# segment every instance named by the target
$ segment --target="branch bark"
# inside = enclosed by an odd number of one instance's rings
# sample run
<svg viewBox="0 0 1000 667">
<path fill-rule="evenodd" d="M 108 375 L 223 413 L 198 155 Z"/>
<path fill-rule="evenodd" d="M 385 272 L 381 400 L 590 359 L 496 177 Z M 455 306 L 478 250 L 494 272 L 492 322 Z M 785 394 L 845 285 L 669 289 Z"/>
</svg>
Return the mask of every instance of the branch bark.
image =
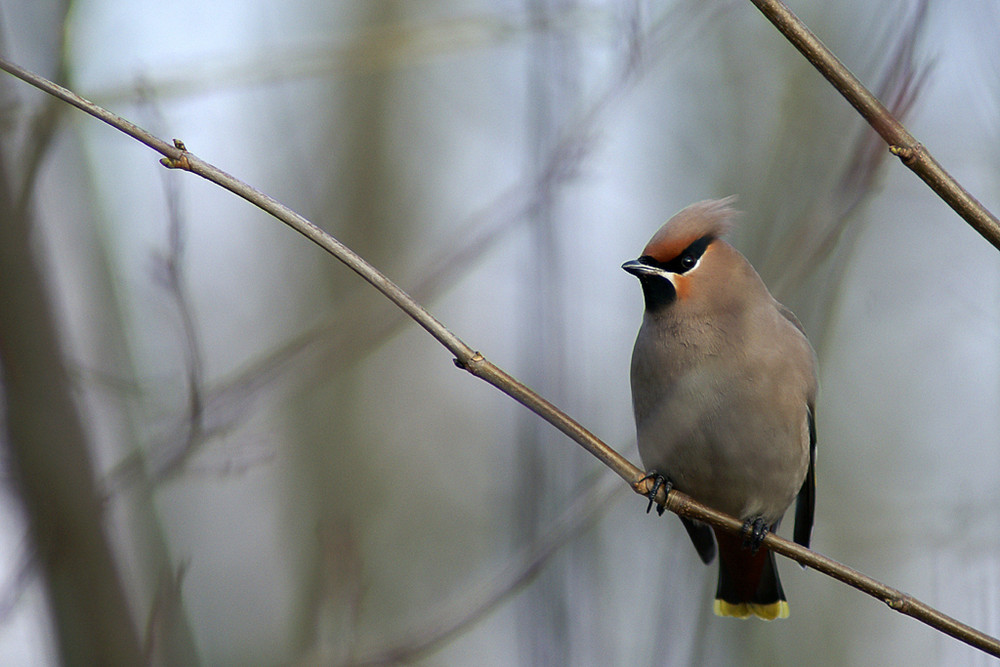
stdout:
<svg viewBox="0 0 1000 667">
<path fill-rule="evenodd" d="M 547 421 L 582 446 L 622 478 L 638 494 L 647 496 L 652 486 L 644 472 L 545 399 L 489 361 L 454 334 L 397 285 L 345 245 L 281 203 L 192 154 L 177 140 L 171 145 L 130 122 L 54 83 L 0 57 L 1 69 L 113 126 L 163 155 L 163 166 L 192 172 L 230 191 L 272 215 L 322 248 L 353 270 L 405 312 L 455 356 L 456 365 L 497 388 Z M 890 607 L 987 653 L 1000 658 L 1000 641 L 946 615 L 912 597 L 835 561 L 770 533 L 763 542 L 768 548 L 841 581 L 884 602 Z M 739 532 L 743 526 L 737 519 L 714 510 L 677 491 L 665 495 L 661 487 L 654 500 L 676 514 L 706 522 L 731 532 Z"/>
<path fill-rule="evenodd" d="M 847 100 L 886 142 L 891 153 L 901 159 L 902 163 L 914 172 L 943 200 L 996 248 L 1000 250 L 1000 221 L 950 175 L 927 150 L 889 111 L 781 0 L 750 0 L 765 16 Z"/>
<path fill-rule="evenodd" d="M 841 581 L 887 604 L 891 609 L 912 617 L 990 655 L 1000 657 L 1000 641 L 953 618 L 909 595 L 886 585 L 852 568 L 769 532 L 763 543 L 768 548 L 800 563 Z M 665 503 L 665 508 L 679 515 L 712 524 L 734 533 L 742 531 L 742 523 L 731 517 L 707 507 L 676 491 L 671 491 Z M 652 485 L 652 480 L 644 480 L 643 484 L 634 487 L 639 494 Z"/>
</svg>

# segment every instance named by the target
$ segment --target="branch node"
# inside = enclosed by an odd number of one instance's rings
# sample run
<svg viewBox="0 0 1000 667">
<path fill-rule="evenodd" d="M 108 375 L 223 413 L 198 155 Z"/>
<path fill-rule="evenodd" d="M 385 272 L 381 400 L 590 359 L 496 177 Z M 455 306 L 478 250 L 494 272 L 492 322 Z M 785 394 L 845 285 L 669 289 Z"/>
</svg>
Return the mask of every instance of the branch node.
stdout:
<svg viewBox="0 0 1000 667">
<path fill-rule="evenodd" d="M 479 351 L 475 351 L 469 359 L 464 361 L 456 357 L 453 361 L 455 366 L 463 370 L 470 370 L 470 366 L 483 362 L 485 358 Z"/>
<path fill-rule="evenodd" d="M 319 245 L 359 274 L 401 308 L 451 351 L 457 350 L 455 365 L 482 378 L 547 420 L 599 458 L 644 496 L 651 490 L 649 477 L 636 480 L 641 471 L 551 404 L 489 362 L 479 352 L 472 352 L 417 303 L 368 263 L 304 218 L 224 172 L 190 155 L 182 142 L 175 139 L 172 146 L 119 117 L 42 78 L 25 71 L 0 56 L 0 68 L 108 123 L 167 156 L 161 161 L 166 167 L 191 171 L 196 168 L 202 177 L 255 204 Z M 872 579 L 770 533 L 763 542 L 775 552 L 791 557 L 885 602 L 888 606 L 987 653 L 1000 657 L 1000 641 L 961 623 L 914 598 L 887 587 Z M 892 144 L 889 149 L 905 163 L 918 162 L 935 168 L 934 179 L 942 178 L 943 186 L 936 181 L 932 188 L 996 246 L 1000 249 L 1000 223 L 938 166 L 928 152 L 902 129 L 900 141 L 909 145 Z M 667 492 L 662 486 L 656 493 L 656 501 L 672 512 L 736 533 L 742 526 L 737 519 L 712 510 L 678 491 Z M 779 0 L 751 0 L 771 18 L 776 7 L 782 8 L 792 19 L 772 18 L 779 29 L 795 18 Z M 826 52 L 824 62 L 833 62 L 846 72 L 833 55 Z M 805 27 L 798 22 L 796 30 L 815 40 Z M 848 82 L 842 89 L 861 84 Z M 930 184 L 931 176 L 920 173 Z"/>
<path fill-rule="evenodd" d="M 915 147 L 896 145 L 889 145 L 889 149 L 892 154 L 900 158 L 905 165 L 909 165 L 914 162 L 918 151 Z"/>
<path fill-rule="evenodd" d="M 647 496 L 651 490 L 654 483 L 653 478 L 649 475 L 644 475 L 632 484 L 632 488 L 638 495 Z"/>
<path fill-rule="evenodd" d="M 892 609 L 901 613 L 908 614 L 912 606 L 910 597 L 908 595 L 901 593 L 897 593 L 896 595 L 886 600 L 886 604 Z"/>
<path fill-rule="evenodd" d="M 159 162 L 164 166 L 171 169 L 181 169 L 191 171 L 191 166 L 187 156 L 187 150 L 185 144 L 180 139 L 173 139 L 173 146 L 181 152 L 178 157 L 164 157 Z"/>
</svg>

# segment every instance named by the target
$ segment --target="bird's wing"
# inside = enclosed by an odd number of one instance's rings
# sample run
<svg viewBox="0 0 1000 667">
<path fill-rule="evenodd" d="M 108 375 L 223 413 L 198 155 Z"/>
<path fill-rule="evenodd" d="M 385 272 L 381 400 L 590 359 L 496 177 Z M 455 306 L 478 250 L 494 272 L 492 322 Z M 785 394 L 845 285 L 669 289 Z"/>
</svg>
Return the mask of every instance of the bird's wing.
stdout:
<svg viewBox="0 0 1000 667">
<path fill-rule="evenodd" d="M 715 556 L 716 552 L 716 547 L 712 529 L 709 525 L 704 523 L 683 517 L 679 517 L 683 524 L 697 551 L 703 563 L 707 564 L 711 563 Z"/>
<path fill-rule="evenodd" d="M 808 409 L 808 428 L 810 441 L 809 452 L 809 463 L 806 477 L 798 495 L 796 509 L 794 532 L 793 536 L 796 543 L 808 548 L 810 543 L 815 511 L 816 485 L 815 469 L 816 451 L 816 433 L 814 409 L 811 404 Z"/>
</svg>

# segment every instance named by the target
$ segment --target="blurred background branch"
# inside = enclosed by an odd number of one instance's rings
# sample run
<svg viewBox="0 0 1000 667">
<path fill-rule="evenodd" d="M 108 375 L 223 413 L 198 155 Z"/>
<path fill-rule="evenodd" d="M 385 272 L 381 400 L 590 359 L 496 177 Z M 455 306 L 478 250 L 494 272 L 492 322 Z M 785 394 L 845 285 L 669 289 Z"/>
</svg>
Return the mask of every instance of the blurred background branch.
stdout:
<svg viewBox="0 0 1000 667">
<path fill-rule="evenodd" d="M 387 0 L 290 6 L 252 0 L 230 15 L 222 4 L 179 2 L 168 11 L 98 0 L 70 11 L 65 70 L 73 88 L 169 131 L 304 213 L 391 275 L 504 366 L 616 443 L 630 442 L 627 359 L 642 301 L 618 268 L 671 212 L 694 200 L 737 193 L 748 216 L 733 238 L 805 324 L 822 357 L 821 480 L 817 545 L 995 634 L 999 532 L 976 520 L 997 503 L 997 341 L 1000 295 L 983 276 L 1000 275 L 991 251 L 886 164 L 878 138 L 745 3 L 516 1 L 502 7 L 468 0 L 432 5 Z M 556 434 L 476 383 L 456 379 L 404 318 L 306 245 L 202 184 L 156 173 L 144 150 L 108 140 L 104 128 L 56 113 L 56 140 L 22 182 L 38 204 L 34 252 L 43 257 L 95 476 L 104 481 L 104 520 L 144 653 L 164 664 L 335 664 L 370 658 L 453 664 L 483 661 L 595 664 L 816 663 L 853 664 L 887 653 L 900 662 L 974 663 L 986 657 L 796 570 L 786 574 L 795 626 L 720 623 L 705 605 L 712 577 L 693 556 L 676 521 L 651 523 L 629 503 L 610 503 L 554 549 L 550 533 L 581 499 L 580 479 L 608 479 L 599 463 L 545 445 Z M 989 42 L 996 11 L 972 3 L 946 12 L 934 4 L 884 0 L 872 3 L 802 3 L 797 10 L 872 89 L 987 200 L 996 196 L 995 159 L 977 131 L 995 108 L 980 78 L 999 69 L 991 50 L 960 47 Z M 52 645 L 33 554 L 16 510 L 0 496 L 12 530 L 0 533 L 0 560 L 14 605 L 0 629 L 0 662 L 39 663 Z M 45 40 L 25 40 L 48 18 L 43 5 L 4 5 L 13 40 L 3 55 L 49 72 Z M 5 132 L 37 117 L 19 102 L 1 108 Z M 941 267 L 941 247 L 955 260 L 928 280 L 927 266 Z M 929 466 L 947 483 L 926 485 Z M 964 444 L 943 460 L 945 441 Z M 163 39 L 164 24 L 184 26 Z M 636 575 L 649 596 L 634 595 Z"/>
<path fill-rule="evenodd" d="M 191 171 L 225 188 L 267 211 L 316 243 L 354 270 L 391 300 L 456 356 L 456 365 L 485 380 L 527 407 L 578 442 L 632 486 L 639 495 L 648 495 L 649 480 L 636 468 L 556 407 L 480 355 L 449 331 L 418 303 L 363 259 L 328 234 L 278 202 L 186 151 L 180 142 L 174 144 L 183 151 L 179 158 L 164 150 L 166 166 Z M 918 601 L 857 572 L 772 535 L 764 542 L 774 550 L 885 601 L 892 608 L 1000 658 L 1000 641 L 959 622 Z M 410 659 L 452 636 L 524 583 L 561 541 L 535 537 L 530 542 L 532 556 L 511 581 L 496 587 L 498 591 L 457 620 L 445 623 L 443 628 L 427 633 L 430 637 L 390 651 L 384 656 L 364 660 L 361 664 L 384 664 Z M 671 511 L 737 532 L 741 529 L 739 521 L 711 510 L 676 492 L 671 500 L 660 490 L 656 501 Z M 180 283 L 180 224 L 175 196 L 171 196 L 171 252 L 165 260 L 166 283 L 182 314 L 188 311 Z M 192 319 L 183 316 L 185 336 L 191 348 L 188 365 L 193 368 L 190 383 L 192 405 L 191 422 L 200 425 L 200 365 Z M 23 71 L 0 58 L 0 67 L 41 88 L 48 89 L 66 101 L 74 98 L 42 78 Z M 145 136 L 145 132 L 88 103 L 77 103 L 79 107 L 108 122 L 127 134 Z M 543 349 L 552 348 L 548 343 L 538 343 Z"/>
<path fill-rule="evenodd" d="M 104 530 L 101 504 L 90 461 L 86 432 L 73 399 L 70 377 L 62 361 L 57 319 L 45 285 L 48 268 L 39 262 L 31 247 L 36 225 L 31 181 L 54 137 L 55 110 L 47 103 L 27 130 L 22 150 L 18 150 L 8 133 L 0 150 L 0 267 L 0 366 L 2 370 L 4 409 L 2 425 L 6 459 L 27 522 L 33 560 L 40 568 L 57 636 L 58 653 L 63 664 L 139 664 L 141 657 L 137 635 L 131 619 L 123 585 L 117 575 L 112 550 Z M 2 84 L 2 98 L 13 100 L 9 79 Z"/>
<path fill-rule="evenodd" d="M 909 132 L 879 99 L 869 91 L 781 0 L 751 0 L 774 25 L 858 111 L 888 144 L 891 151 L 989 242 L 1000 250 L 1000 221 L 958 183 Z M 921 2 L 920 14 L 926 11 L 926 2 Z"/>
</svg>

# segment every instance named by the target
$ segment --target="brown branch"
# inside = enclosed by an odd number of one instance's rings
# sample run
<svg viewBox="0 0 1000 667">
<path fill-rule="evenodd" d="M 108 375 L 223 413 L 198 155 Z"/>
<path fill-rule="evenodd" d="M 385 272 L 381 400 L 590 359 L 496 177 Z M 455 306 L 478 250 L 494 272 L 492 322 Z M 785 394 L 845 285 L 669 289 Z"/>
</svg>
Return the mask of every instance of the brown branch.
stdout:
<svg viewBox="0 0 1000 667">
<path fill-rule="evenodd" d="M 641 495 L 647 495 L 652 485 L 642 471 L 545 399 L 509 375 L 463 342 L 392 281 L 339 241 L 282 204 L 187 151 L 182 142 L 176 140 L 170 145 L 133 124 L 67 90 L 0 57 L 0 68 L 30 84 L 62 99 L 133 137 L 165 156 L 161 161 L 166 167 L 191 171 L 247 200 L 280 220 L 321 247 L 357 273 L 404 311 L 454 355 L 456 365 L 494 386 L 540 416 L 579 444 L 609 467 Z M 769 533 L 764 542 L 768 548 L 850 585 L 884 602 L 893 609 L 916 619 L 989 654 L 1000 657 L 1000 641 L 968 626 L 903 593 L 824 556 Z M 654 500 L 674 513 L 706 522 L 732 532 L 739 532 L 743 525 L 734 518 L 711 509 L 676 491 L 666 496 L 661 488 Z"/>
<path fill-rule="evenodd" d="M 750 0 L 775 26 L 857 110 L 889 146 L 890 152 L 895 155 L 991 244 L 1000 250 L 1000 221 L 958 183 L 885 107 L 781 0 Z"/>
<path fill-rule="evenodd" d="M 601 90 L 574 122 L 568 124 L 542 161 L 539 171 L 501 192 L 494 201 L 454 227 L 462 230 L 461 238 L 444 244 L 425 263 L 407 293 L 426 305 L 497 244 L 535 214 L 552 189 L 560 187 L 579 175 L 584 160 L 591 154 L 601 115 L 641 79 L 640 73 L 671 54 L 685 52 L 689 40 L 696 39 L 708 22 L 736 5 L 712 6 L 681 2 L 641 34 L 637 16 L 630 22 L 629 47 Z M 147 471 L 155 482 L 184 469 L 188 451 L 232 430 L 241 419 L 252 412 L 252 400 L 276 381 L 294 364 L 317 350 L 336 350 L 324 353 L 306 369 L 307 381 L 333 376 L 388 339 L 407 323 L 407 318 L 387 315 L 388 304 L 369 301 L 366 288 L 360 285 L 349 301 L 339 303 L 338 316 L 297 334 L 231 376 L 203 388 L 201 400 L 201 425 L 196 435 L 191 427 L 193 410 L 154 448 L 168 451 L 164 461 Z M 115 470 L 113 484 L 136 478 L 134 461 L 127 461 Z M 354 331 L 366 332 L 362 340 L 349 334 Z M 345 324 L 344 313 L 350 313 Z"/>
<path fill-rule="evenodd" d="M 770 532 L 762 543 L 770 549 L 800 563 L 841 581 L 887 604 L 890 608 L 914 618 L 990 655 L 1000 657 L 1000 641 L 945 614 L 907 594 L 886 585 L 849 567 Z M 677 514 L 718 526 L 730 532 L 739 533 L 742 529 L 742 523 L 734 518 L 700 504 L 688 497 L 672 490 L 665 503 L 665 508 Z M 634 487 L 638 493 L 642 493 L 652 486 L 652 481 L 648 479 Z"/>
</svg>

